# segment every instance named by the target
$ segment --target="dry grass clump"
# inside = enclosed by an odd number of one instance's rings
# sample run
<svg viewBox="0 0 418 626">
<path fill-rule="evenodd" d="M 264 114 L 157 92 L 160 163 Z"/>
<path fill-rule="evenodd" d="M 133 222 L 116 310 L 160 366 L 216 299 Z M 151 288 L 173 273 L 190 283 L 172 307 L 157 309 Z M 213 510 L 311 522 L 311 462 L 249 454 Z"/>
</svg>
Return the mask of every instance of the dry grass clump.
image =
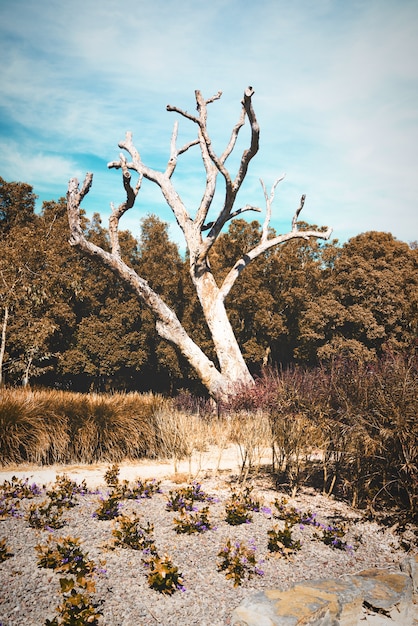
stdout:
<svg viewBox="0 0 418 626">
<path fill-rule="evenodd" d="M 59 391 L 4 389 L 0 396 L 0 462 L 4 465 L 13 463 L 30 462 L 39 464 L 84 462 L 91 463 L 100 461 L 118 462 L 125 458 L 156 457 L 160 452 L 153 419 L 154 414 L 166 403 L 162 397 L 152 394 L 83 394 Z"/>
<path fill-rule="evenodd" d="M 0 460 L 2 464 L 27 462 L 36 463 L 51 463 L 64 461 L 69 440 L 66 416 L 55 414 L 53 406 L 48 403 L 47 398 L 35 392 L 23 390 L 13 390 L 3 389 L 0 396 Z"/>
</svg>

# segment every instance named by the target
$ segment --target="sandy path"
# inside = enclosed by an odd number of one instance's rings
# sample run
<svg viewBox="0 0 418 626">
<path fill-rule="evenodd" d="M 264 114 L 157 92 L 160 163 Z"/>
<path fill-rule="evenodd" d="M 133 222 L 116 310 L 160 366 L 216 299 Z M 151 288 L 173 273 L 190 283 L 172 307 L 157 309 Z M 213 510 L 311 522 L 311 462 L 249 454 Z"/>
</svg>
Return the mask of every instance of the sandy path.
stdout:
<svg viewBox="0 0 418 626">
<path fill-rule="evenodd" d="M 190 462 L 186 460 L 178 461 L 175 469 L 173 461 L 148 460 L 126 461 L 118 464 L 120 469 L 119 476 L 121 480 L 132 481 L 136 478 L 148 479 L 153 478 L 161 479 L 173 477 L 174 474 L 187 474 L 192 478 L 197 478 L 209 471 L 226 470 L 235 473 L 240 472 L 241 458 L 239 449 L 237 445 L 231 444 L 226 449 L 221 451 L 216 446 L 209 446 L 206 452 L 194 453 Z M 83 464 L 73 465 L 61 465 L 41 466 L 32 464 L 9 466 L 0 469 L 0 484 L 14 476 L 20 479 L 29 478 L 30 482 L 34 482 L 40 485 L 46 485 L 54 483 L 57 475 L 65 474 L 69 478 L 79 483 L 84 479 L 89 487 L 93 488 L 104 484 L 104 474 L 112 463 L 97 463 L 90 465 Z"/>
</svg>

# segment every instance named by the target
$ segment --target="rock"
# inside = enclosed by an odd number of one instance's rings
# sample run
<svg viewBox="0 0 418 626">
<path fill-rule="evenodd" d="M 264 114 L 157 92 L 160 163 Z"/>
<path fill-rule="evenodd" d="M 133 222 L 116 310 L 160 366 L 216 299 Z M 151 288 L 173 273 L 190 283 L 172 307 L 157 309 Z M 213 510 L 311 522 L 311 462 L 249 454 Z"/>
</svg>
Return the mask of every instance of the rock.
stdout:
<svg viewBox="0 0 418 626">
<path fill-rule="evenodd" d="M 288 590 L 277 589 L 260 592 L 244 600 L 234 611 L 232 615 L 231 626 L 357 626 L 365 620 L 365 612 L 378 616 L 380 622 L 395 625 L 412 626 L 416 623 L 416 597 L 418 566 L 418 555 L 403 562 L 402 571 L 393 571 L 381 569 L 369 569 L 342 579 L 329 579 L 305 581 L 294 585 Z M 366 621 L 367 625 L 373 621 Z"/>
</svg>

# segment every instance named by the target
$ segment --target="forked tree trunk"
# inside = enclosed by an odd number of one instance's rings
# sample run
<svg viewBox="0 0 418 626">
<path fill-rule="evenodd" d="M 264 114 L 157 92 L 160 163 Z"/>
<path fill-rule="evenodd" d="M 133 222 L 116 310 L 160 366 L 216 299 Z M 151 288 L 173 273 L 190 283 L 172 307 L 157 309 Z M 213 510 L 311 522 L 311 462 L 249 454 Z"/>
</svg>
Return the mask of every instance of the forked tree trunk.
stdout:
<svg viewBox="0 0 418 626">
<path fill-rule="evenodd" d="M 67 196 L 68 217 L 71 232 L 70 243 L 89 256 L 98 258 L 131 288 L 152 312 L 156 320 L 156 329 L 159 335 L 176 346 L 194 369 L 213 398 L 222 399 L 235 392 L 239 386 L 251 384 L 253 380 L 245 362 L 228 318 L 224 302 L 235 282 L 247 265 L 270 248 L 296 238 L 308 239 L 312 237 L 326 239 L 330 237 L 332 230 L 298 231 L 297 219 L 305 201 L 304 195 L 292 221 L 292 229 L 286 234 L 272 237 L 270 231 L 271 209 L 276 185 L 281 179 L 275 181 L 269 196 L 262 182 L 266 207 L 266 214 L 259 243 L 238 259 L 225 278 L 222 284 L 218 285 L 210 269 L 208 258 L 211 249 L 225 224 L 246 211 L 262 212 L 260 208 L 248 205 L 234 210 L 235 200 L 247 173 L 249 164 L 259 149 L 259 127 L 252 105 L 253 87 L 248 87 L 244 93 L 240 117 L 222 154 L 215 154 L 207 128 L 207 106 L 222 97 L 220 92 L 206 101 L 199 91 L 195 91 L 197 115 L 193 115 L 176 107 L 168 106 L 166 110 L 176 112 L 197 126 L 197 137 L 182 147 L 177 148 L 178 125 L 176 121 L 172 134 L 169 159 L 164 172 L 152 169 L 144 164 L 129 132 L 119 145 L 131 158 L 130 163 L 122 152 L 119 160 L 108 164 L 109 168 L 121 169 L 126 201 L 117 207 L 113 206 L 109 221 L 110 253 L 85 239 L 81 223 L 80 205 L 92 185 L 92 174 L 87 174 L 80 190 L 77 179 L 70 179 Z M 184 235 L 190 261 L 190 275 L 202 307 L 202 311 L 211 335 L 218 363 L 210 360 L 186 332 L 177 316 L 137 273 L 122 260 L 118 233 L 119 221 L 125 212 L 133 207 L 144 177 L 159 186 L 163 195 Z M 171 178 L 177 166 L 178 159 L 182 154 L 195 146 L 199 147 L 206 178 L 206 185 L 201 202 L 194 217 L 190 215 L 173 185 Z M 243 151 L 237 172 L 234 179 L 224 165 L 235 147 L 239 133 L 247 118 L 250 125 L 250 139 L 248 148 Z M 218 175 L 223 179 L 225 190 L 224 202 L 214 222 L 205 223 L 214 197 Z M 131 171 L 137 172 L 138 180 L 135 187 L 131 186 Z"/>
</svg>

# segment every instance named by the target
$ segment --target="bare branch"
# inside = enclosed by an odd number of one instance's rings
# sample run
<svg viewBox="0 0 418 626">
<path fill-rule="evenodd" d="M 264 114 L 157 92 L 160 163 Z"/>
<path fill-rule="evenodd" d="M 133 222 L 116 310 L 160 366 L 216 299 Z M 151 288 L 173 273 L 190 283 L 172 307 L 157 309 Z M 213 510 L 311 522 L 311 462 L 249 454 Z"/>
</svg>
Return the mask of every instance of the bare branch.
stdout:
<svg viewBox="0 0 418 626">
<path fill-rule="evenodd" d="M 236 143 L 240 129 L 244 126 L 245 122 L 245 109 L 246 108 L 242 107 L 240 118 L 237 123 L 234 127 L 232 131 L 230 140 L 228 144 L 220 158 L 220 159 L 223 164 L 232 152 L 236 144 Z"/>
<path fill-rule="evenodd" d="M 215 95 L 210 98 L 206 100 L 206 104 L 209 104 L 221 98 L 222 94 L 222 91 L 218 91 Z"/>
<path fill-rule="evenodd" d="M 303 208 L 305 202 L 306 196 L 304 193 L 301 197 L 299 206 L 295 213 L 295 214 L 292 220 L 292 230 L 296 230 L 297 228 L 297 222 L 299 215 Z"/>
<path fill-rule="evenodd" d="M 246 175 L 250 161 L 251 161 L 258 151 L 259 147 L 259 138 L 260 130 L 252 104 L 252 97 L 254 93 L 254 89 L 250 86 L 245 91 L 242 103 L 249 120 L 251 127 L 251 141 L 250 148 L 244 151 L 238 173 L 234 182 L 234 189 L 236 195 Z"/>
<path fill-rule="evenodd" d="M 79 190 L 79 183 L 76 177 L 69 180 L 67 195 L 67 206 L 70 229 L 70 245 L 76 245 L 83 236 L 83 233 L 81 225 L 80 211 L 79 210 L 81 201 L 89 191 L 91 187 L 93 179 L 93 174 L 87 172 L 81 190 Z"/>
<path fill-rule="evenodd" d="M 236 280 L 245 268 L 256 258 L 271 248 L 279 245 L 293 239 L 301 239 L 308 240 L 312 238 L 327 240 L 331 237 L 333 229 L 328 227 L 327 231 L 305 231 L 293 230 L 285 234 L 281 235 L 262 241 L 251 250 L 244 254 L 235 264 L 225 278 L 223 283 L 219 291 L 219 296 L 223 301 L 230 291 Z"/>
<path fill-rule="evenodd" d="M 285 175 L 283 174 L 282 176 L 277 178 L 273 184 L 271 189 L 270 196 L 267 195 L 267 191 L 263 180 L 261 178 L 260 181 L 262 186 L 265 199 L 266 203 L 266 216 L 263 224 L 262 231 L 262 241 L 268 240 L 268 236 L 271 218 L 271 207 L 273 203 L 275 194 L 275 190 L 278 184 L 284 179 Z"/>
<path fill-rule="evenodd" d="M 140 173 L 135 189 L 133 189 L 130 183 L 131 179 L 131 175 L 128 169 L 125 157 L 121 153 L 121 164 L 123 175 L 123 185 L 127 196 L 126 201 L 122 203 L 117 207 L 111 204 L 111 214 L 109 218 L 109 233 L 111 244 L 112 254 L 120 258 L 120 251 L 119 234 L 118 230 L 119 226 L 119 222 L 124 213 L 134 205 L 136 198 L 141 186 L 143 176 Z"/>
<path fill-rule="evenodd" d="M 195 116 L 188 113 L 188 112 L 181 109 L 175 106 L 170 105 L 166 105 L 166 110 L 169 112 L 175 112 L 192 121 L 197 124 L 199 124 L 199 119 Z"/>
<path fill-rule="evenodd" d="M 259 207 L 255 207 L 250 205 L 246 205 L 246 206 L 236 210 L 229 215 L 228 220 L 230 220 L 236 217 L 244 212 L 249 211 L 262 212 L 262 211 Z M 201 229 L 202 231 L 209 230 L 214 224 L 214 222 L 210 222 L 206 225 L 204 225 Z"/>
</svg>

